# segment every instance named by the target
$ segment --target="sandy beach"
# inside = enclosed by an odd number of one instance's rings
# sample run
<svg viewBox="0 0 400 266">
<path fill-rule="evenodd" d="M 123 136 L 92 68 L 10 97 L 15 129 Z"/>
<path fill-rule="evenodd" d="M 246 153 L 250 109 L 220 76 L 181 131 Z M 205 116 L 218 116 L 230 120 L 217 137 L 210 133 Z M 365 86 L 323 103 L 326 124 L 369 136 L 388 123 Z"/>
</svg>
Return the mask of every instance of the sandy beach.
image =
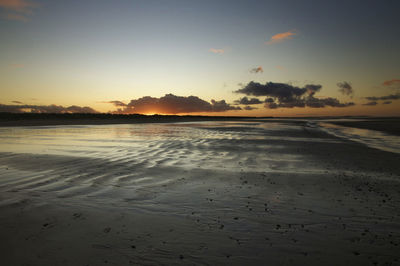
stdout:
<svg viewBox="0 0 400 266">
<path fill-rule="evenodd" d="M 252 119 L 248 121 L 224 121 L 202 122 L 99 125 L 68 125 L 0 128 L 0 228 L 2 265 L 396 265 L 400 264 L 400 153 L 392 152 L 335 135 L 317 123 L 304 121 Z M 398 145 L 398 136 L 391 136 Z"/>
</svg>

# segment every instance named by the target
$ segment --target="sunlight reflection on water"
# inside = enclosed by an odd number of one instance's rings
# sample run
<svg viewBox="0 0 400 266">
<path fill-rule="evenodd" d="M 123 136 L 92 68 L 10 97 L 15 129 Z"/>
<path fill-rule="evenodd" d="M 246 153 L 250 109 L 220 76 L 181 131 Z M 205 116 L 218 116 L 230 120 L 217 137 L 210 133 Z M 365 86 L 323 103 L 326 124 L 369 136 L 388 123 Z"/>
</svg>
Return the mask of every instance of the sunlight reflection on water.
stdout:
<svg viewBox="0 0 400 266">
<path fill-rule="evenodd" d="M 378 149 L 395 153 L 400 153 L 400 137 L 388 134 L 378 131 L 374 130 L 362 129 L 350 127 L 341 126 L 329 123 L 321 122 L 319 124 L 325 131 L 338 137 L 345 138 L 357 142 L 361 143 L 370 147 Z"/>
</svg>

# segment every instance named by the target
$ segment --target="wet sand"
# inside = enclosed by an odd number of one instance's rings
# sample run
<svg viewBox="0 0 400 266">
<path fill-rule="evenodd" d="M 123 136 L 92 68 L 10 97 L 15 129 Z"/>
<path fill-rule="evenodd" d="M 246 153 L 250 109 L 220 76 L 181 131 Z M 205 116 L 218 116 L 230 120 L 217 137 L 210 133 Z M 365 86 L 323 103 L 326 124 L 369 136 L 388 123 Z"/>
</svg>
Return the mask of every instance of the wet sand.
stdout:
<svg viewBox="0 0 400 266">
<path fill-rule="evenodd" d="M 3 128 L 0 132 L 0 215 L 1 257 L 4 265 L 250 265 L 395 265 L 400 263 L 399 247 L 400 241 L 400 154 L 383 151 L 331 135 L 315 127 L 310 127 L 304 122 L 226 122 L 126 125 L 17 128 Z"/>
</svg>

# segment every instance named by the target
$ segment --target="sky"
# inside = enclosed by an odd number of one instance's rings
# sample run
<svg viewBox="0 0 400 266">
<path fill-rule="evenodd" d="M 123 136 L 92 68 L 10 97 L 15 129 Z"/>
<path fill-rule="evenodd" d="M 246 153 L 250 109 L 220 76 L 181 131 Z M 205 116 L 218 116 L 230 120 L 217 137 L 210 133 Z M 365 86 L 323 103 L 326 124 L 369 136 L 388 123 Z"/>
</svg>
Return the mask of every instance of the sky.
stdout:
<svg viewBox="0 0 400 266">
<path fill-rule="evenodd" d="M 89 0 L 73 1 L 45 0 L 0 0 L 0 111 L 23 112 L 93 112 L 227 115 L 244 116 L 304 116 L 349 115 L 400 116 L 400 30 L 398 20 L 399 1 L 284 1 L 219 1 L 215 1 Z"/>
</svg>

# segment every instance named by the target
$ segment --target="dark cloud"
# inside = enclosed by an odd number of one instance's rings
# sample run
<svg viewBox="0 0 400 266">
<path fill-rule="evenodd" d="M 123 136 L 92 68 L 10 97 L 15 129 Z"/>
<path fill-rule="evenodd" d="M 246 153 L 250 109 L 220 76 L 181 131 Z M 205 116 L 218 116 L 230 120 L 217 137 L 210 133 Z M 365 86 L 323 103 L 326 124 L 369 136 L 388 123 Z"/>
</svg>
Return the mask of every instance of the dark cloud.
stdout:
<svg viewBox="0 0 400 266">
<path fill-rule="evenodd" d="M 248 106 L 246 106 L 242 109 L 246 110 L 250 110 L 259 109 L 251 106 L 246 105 Z"/>
<path fill-rule="evenodd" d="M 349 96 L 351 96 L 352 97 L 354 93 L 351 83 L 344 81 L 345 82 L 341 82 L 337 83 L 337 85 L 340 89 L 338 90 L 343 94 Z"/>
<path fill-rule="evenodd" d="M 260 100 L 256 98 L 252 98 L 250 99 L 246 97 L 244 97 L 240 99 L 235 101 L 236 104 L 251 105 L 257 104 L 261 104 L 263 102 L 261 101 Z"/>
<path fill-rule="evenodd" d="M 316 98 L 313 96 L 322 89 L 322 85 L 308 84 L 303 87 L 299 87 L 284 83 L 279 83 L 269 82 L 264 85 L 256 82 L 251 81 L 241 89 L 234 92 L 255 96 L 269 96 L 265 101 L 265 107 L 270 109 L 281 108 L 305 107 L 320 108 L 328 106 L 333 107 L 346 107 L 354 105 L 354 102 L 342 103 L 338 100 L 334 98 L 326 98 L 322 99 Z"/>
<path fill-rule="evenodd" d="M 386 101 L 381 104 L 387 105 L 385 104 L 391 104 L 393 102 L 391 101 Z"/>
<path fill-rule="evenodd" d="M 65 107 L 57 105 L 25 105 L 27 104 L 21 105 L 8 105 L 0 104 L 0 112 L 22 113 L 26 112 L 37 113 L 98 113 L 97 111 L 89 107 L 82 107 L 74 105 L 67 107 Z"/>
<path fill-rule="evenodd" d="M 277 104 L 274 102 L 268 102 L 270 103 L 265 103 L 265 108 L 274 109 L 278 108 L 279 107 L 278 104 Z"/>
<path fill-rule="evenodd" d="M 118 109 L 115 113 L 151 113 L 174 114 L 184 113 L 203 112 L 222 112 L 230 110 L 241 110 L 241 107 L 236 107 L 226 103 L 225 100 L 217 101 L 211 99 L 211 103 L 203 100 L 196 96 L 190 96 L 186 97 L 182 96 L 178 96 L 171 94 L 166 94 L 165 96 L 158 98 L 147 96 L 138 99 L 134 99 L 130 101 L 130 103 L 123 107 L 125 108 Z"/>
<path fill-rule="evenodd" d="M 252 73 L 260 73 L 258 72 L 262 73 L 263 71 L 263 70 L 262 66 L 258 66 L 260 67 L 253 68 L 249 71 Z"/>
<path fill-rule="evenodd" d="M 283 83 L 279 83 L 269 82 L 264 85 L 257 82 L 250 81 L 246 86 L 234 92 L 238 93 L 242 93 L 247 95 L 258 96 L 267 96 L 276 97 L 282 99 L 291 99 L 295 97 L 298 97 L 306 93 L 307 89 L 303 88 L 296 87 L 289 84 Z"/>
<path fill-rule="evenodd" d="M 266 98 L 265 101 L 265 103 L 273 103 L 274 101 L 274 99 L 272 98 Z"/>
<path fill-rule="evenodd" d="M 20 104 L 24 104 L 22 102 L 18 101 L 12 101 L 12 103 Z"/>
<path fill-rule="evenodd" d="M 320 85 L 308 84 L 307 86 L 306 84 L 304 88 L 308 91 L 306 92 L 311 96 L 313 96 L 315 93 L 320 91 L 322 87 L 322 85 Z"/>
<path fill-rule="evenodd" d="M 400 93 L 396 93 L 398 94 L 392 94 L 385 96 L 376 97 L 376 96 L 366 97 L 364 98 L 370 101 L 374 101 L 383 100 L 385 101 L 390 100 L 396 100 L 400 99 Z"/>
<path fill-rule="evenodd" d="M 353 106 L 356 104 L 353 102 L 341 103 L 338 99 L 330 97 L 321 99 L 312 97 L 308 97 L 306 100 L 306 106 L 315 108 L 319 108 L 327 106 L 334 107 L 346 107 Z"/>
<path fill-rule="evenodd" d="M 366 106 L 374 106 L 378 104 L 378 102 L 374 101 L 369 102 L 362 105 Z"/>
</svg>

